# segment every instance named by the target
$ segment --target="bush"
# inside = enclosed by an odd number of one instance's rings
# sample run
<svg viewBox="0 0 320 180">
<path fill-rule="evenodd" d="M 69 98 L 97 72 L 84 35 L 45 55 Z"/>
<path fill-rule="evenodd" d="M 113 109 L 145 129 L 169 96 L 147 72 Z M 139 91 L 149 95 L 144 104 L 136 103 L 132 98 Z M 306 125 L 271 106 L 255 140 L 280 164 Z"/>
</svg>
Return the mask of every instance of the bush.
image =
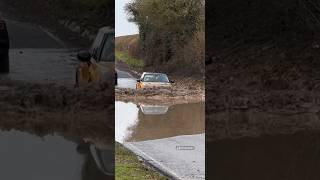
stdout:
<svg viewBox="0 0 320 180">
<path fill-rule="evenodd" d="M 131 15 L 130 20 L 138 24 L 140 35 L 140 43 L 141 49 L 144 53 L 144 57 L 146 66 L 153 66 L 151 67 L 176 63 L 176 68 L 181 68 L 177 65 L 180 63 L 186 64 L 190 63 L 189 66 L 199 66 L 196 68 L 200 72 L 204 72 L 204 67 L 202 61 L 204 61 L 204 51 L 199 49 L 200 47 L 204 48 L 198 40 L 204 38 L 204 0 L 135 0 L 128 4 L 126 8 L 130 15 Z M 188 51 L 188 55 L 192 54 L 192 56 L 187 56 L 182 53 Z M 196 57 L 193 55 L 199 55 Z"/>
</svg>

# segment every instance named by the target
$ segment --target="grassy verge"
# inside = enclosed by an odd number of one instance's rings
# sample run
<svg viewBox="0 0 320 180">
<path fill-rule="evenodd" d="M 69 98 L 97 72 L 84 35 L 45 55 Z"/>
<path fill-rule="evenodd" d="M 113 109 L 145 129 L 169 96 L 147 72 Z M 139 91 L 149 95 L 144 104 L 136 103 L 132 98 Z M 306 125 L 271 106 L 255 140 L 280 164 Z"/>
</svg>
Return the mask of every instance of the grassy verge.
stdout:
<svg viewBox="0 0 320 180">
<path fill-rule="evenodd" d="M 163 180 L 167 179 L 167 178 L 156 172 L 152 170 L 145 167 L 138 159 L 134 154 L 127 150 L 121 145 L 117 143 L 116 144 L 116 166 L 115 170 L 116 174 L 116 179 L 119 180 Z"/>
<path fill-rule="evenodd" d="M 116 60 L 119 61 L 123 62 L 129 66 L 130 67 L 141 69 L 145 66 L 144 62 L 143 60 L 134 58 L 130 56 L 125 52 L 116 50 Z"/>
</svg>

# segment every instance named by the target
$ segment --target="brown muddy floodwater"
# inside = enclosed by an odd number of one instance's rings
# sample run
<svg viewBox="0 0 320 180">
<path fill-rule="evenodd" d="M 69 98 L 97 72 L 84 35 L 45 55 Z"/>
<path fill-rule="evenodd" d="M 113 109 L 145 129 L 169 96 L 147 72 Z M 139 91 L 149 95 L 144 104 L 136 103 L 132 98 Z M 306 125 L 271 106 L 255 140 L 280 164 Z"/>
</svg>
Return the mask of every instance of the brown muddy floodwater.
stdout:
<svg viewBox="0 0 320 180">
<path fill-rule="evenodd" d="M 320 180 L 320 137 L 319 114 L 314 113 L 296 114 L 289 115 L 255 112 L 231 112 L 227 113 L 218 113 L 207 118 L 207 130 L 206 145 L 206 167 L 211 169 L 206 174 L 207 179 L 230 180 L 293 180 Z"/>
<path fill-rule="evenodd" d="M 27 179 L 34 180 L 87 180 L 92 179 L 99 180 L 114 179 L 114 155 L 113 151 L 94 144 L 85 143 L 83 140 L 71 137 L 65 137 L 58 135 L 48 135 L 44 137 L 39 137 L 26 133 L 15 131 L 8 131 L 4 132 L 0 132 L 0 167 L 1 171 L 0 175 L 0 179 L 15 180 Z"/>
<path fill-rule="evenodd" d="M 115 116 L 116 120 L 115 122 L 116 128 L 115 133 L 116 141 L 121 143 L 126 142 L 143 141 L 167 138 L 184 135 L 188 135 L 201 134 L 205 132 L 205 109 L 204 103 L 185 104 L 169 105 L 149 104 L 137 103 L 139 104 L 132 103 L 128 103 L 117 101 L 115 105 Z"/>
</svg>

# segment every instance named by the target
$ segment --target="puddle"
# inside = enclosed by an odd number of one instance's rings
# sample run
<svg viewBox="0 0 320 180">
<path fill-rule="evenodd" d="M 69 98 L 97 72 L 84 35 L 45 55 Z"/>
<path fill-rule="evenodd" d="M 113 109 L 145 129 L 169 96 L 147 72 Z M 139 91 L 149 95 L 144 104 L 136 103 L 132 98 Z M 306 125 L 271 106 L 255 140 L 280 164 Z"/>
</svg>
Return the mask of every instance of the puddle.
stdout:
<svg viewBox="0 0 320 180">
<path fill-rule="evenodd" d="M 91 145 L 80 139 L 69 137 L 65 138 L 58 135 L 49 135 L 42 138 L 26 133 L 15 131 L 8 132 L 0 132 L 0 159 L 1 179 L 6 179 L 17 180 L 21 179 L 44 180 L 42 179 L 51 180 L 59 179 L 78 180 L 84 180 L 93 179 L 97 180 L 108 179 L 113 179 L 114 159 L 114 155 L 113 151 L 98 145 Z"/>
<path fill-rule="evenodd" d="M 134 89 L 136 88 L 136 79 L 130 78 L 118 78 L 118 83 L 117 87 L 121 88 L 125 88 Z"/>
<path fill-rule="evenodd" d="M 210 142 L 206 142 L 206 147 L 209 153 L 206 153 L 206 166 L 211 168 L 210 169 L 205 176 L 209 179 L 223 179 L 254 180 L 258 179 L 265 180 L 273 179 L 274 180 L 285 180 L 283 179 L 298 180 L 305 179 L 314 180 L 319 179 L 320 175 L 319 166 L 320 168 L 320 131 L 310 131 L 310 130 L 293 134 L 281 135 L 266 135 L 255 138 L 226 139 Z"/>
<path fill-rule="evenodd" d="M 204 103 L 187 104 L 171 105 L 172 106 L 153 104 L 145 104 L 141 103 L 137 104 L 117 101 L 115 104 L 115 122 L 116 128 L 115 133 L 116 141 L 121 143 L 126 142 L 143 141 L 167 138 L 183 135 L 187 135 L 200 134 L 205 132 L 205 109 Z"/>
</svg>

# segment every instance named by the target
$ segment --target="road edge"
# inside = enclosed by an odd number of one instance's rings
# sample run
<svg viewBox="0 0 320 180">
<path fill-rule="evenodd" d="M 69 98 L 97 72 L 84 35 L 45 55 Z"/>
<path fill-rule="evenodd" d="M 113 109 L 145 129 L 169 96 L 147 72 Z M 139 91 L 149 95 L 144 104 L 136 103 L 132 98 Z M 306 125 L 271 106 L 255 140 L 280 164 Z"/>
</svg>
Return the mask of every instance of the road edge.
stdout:
<svg viewBox="0 0 320 180">
<path fill-rule="evenodd" d="M 144 162 L 146 164 L 151 167 L 157 171 L 170 179 L 177 180 L 182 180 L 179 176 L 169 169 L 165 167 L 159 162 L 155 160 L 151 157 L 146 154 L 141 150 L 138 148 L 134 146 L 130 143 L 123 143 L 123 146 L 127 149 L 132 152 L 136 155 L 140 157 Z M 154 163 L 151 163 L 152 162 Z"/>
</svg>

